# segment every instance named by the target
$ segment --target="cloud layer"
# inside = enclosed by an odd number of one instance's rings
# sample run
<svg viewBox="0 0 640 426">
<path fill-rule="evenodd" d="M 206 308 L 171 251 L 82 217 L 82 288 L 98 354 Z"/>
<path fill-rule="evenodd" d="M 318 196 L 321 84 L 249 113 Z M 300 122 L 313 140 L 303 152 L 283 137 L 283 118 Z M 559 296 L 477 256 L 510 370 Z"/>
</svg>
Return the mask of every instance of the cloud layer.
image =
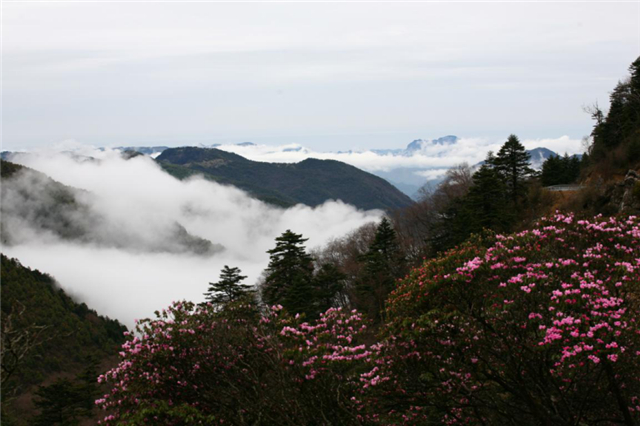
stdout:
<svg viewBox="0 0 640 426">
<path fill-rule="evenodd" d="M 309 158 L 338 160 L 352 165 L 369 172 L 387 171 L 401 168 L 444 169 L 463 162 L 475 164 L 485 159 L 488 151 L 497 152 L 506 140 L 502 141 L 491 140 L 487 138 L 461 138 L 454 144 L 432 144 L 425 147 L 422 151 L 416 152 L 409 156 L 377 153 L 370 150 L 341 152 L 320 152 L 308 149 L 297 144 L 291 144 L 275 146 L 266 145 L 234 144 L 224 144 L 215 147 L 236 154 L 255 161 L 293 163 Z M 555 139 L 536 139 L 522 140 L 523 145 L 528 149 L 544 147 L 561 154 L 565 152 L 571 155 L 584 152 L 584 148 L 580 139 L 572 139 L 568 136 L 563 136 Z"/>
<path fill-rule="evenodd" d="M 305 235 L 309 248 L 322 244 L 368 222 L 377 220 L 382 213 L 377 211 L 363 212 L 341 202 L 328 202 L 315 208 L 300 205 L 285 210 L 272 207 L 254 199 L 238 189 L 220 185 L 197 178 L 179 181 L 166 174 L 149 157 L 137 157 L 130 160 L 123 160 L 118 152 L 109 150 L 103 152 L 91 150 L 83 154 L 90 154 L 98 161 L 79 161 L 66 155 L 43 152 L 17 157 L 17 162 L 42 172 L 63 184 L 89 191 L 90 195 L 83 200 L 94 211 L 101 213 L 100 222 L 94 226 L 110 244 L 100 244 L 100 239 L 87 242 L 62 240 L 36 229 L 29 230 L 31 235 L 19 244 L 2 248 L 6 255 L 18 258 L 24 265 L 52 274 L 64 289 L 103 313 L 131 325 L 134 318 L 146 317 L 174 300 L 185 299 L 200 301 L 208 283 L 217 280 L 221 269 L 226 264 L 240 267 L 250 283 L 254 283 L 268 263 L 266 251 L 274 246 L 274 239 L 287 229 Z M 172 236 L 159 232 L 165 225 L 178 222 L 191 234 L 224 246 L 224 251 L 211 255 L 153 251 L 149 244 L 135 245 L 129 240 L 156 241 L 170 246 Z"/>
</svg>

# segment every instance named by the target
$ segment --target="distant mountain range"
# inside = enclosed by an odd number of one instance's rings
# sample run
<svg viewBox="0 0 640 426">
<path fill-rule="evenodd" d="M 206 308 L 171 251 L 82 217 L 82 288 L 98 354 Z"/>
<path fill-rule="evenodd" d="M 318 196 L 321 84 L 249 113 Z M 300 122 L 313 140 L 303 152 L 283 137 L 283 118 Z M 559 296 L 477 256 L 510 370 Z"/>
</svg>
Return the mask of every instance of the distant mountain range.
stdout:
<svg viewBox="0 0 640 426">
<path fill-rule="evenodd" d="M 268 163 L 249 160 L 239 155 L 220 150 L 215 155 L 216 166 L 204 163 L 210 160 L 196 161 L 176 160 L 176 150 L 184 150 L 188 148 L 171 148 L 164 146 L 138 147 L 117 147 L 127 159 L 139 153 L 158 159 L 166 171 L 181 179 L 199 172 L 209 179 L 228 184 L 244 189 L 263 201 L 282 206 L 289 206 L 299 203 L 317 205 L 329 199 L 341 199 L 362 208 L 379 208 L 387 210 L 405 205 L 408 201 L 393 193 L 392 189 L 372 180 L 369 173 L 337 161 L 308 159 L 296 164 Z M 420 188 L 426 184 L 437 185 L 442 178 L 442 169 L 438 177 L 438 170 L 415 167 L 404 167 L 388 170 L 377 170 L 370 173 L 385 180 L 410 198 L 416 198 Z M 370 149 L 376 155 L 410 157 L 418 155 L 441 158 L 447 156 L 460 140 L 456 135 L 448 135 L 435 139 L 415 139 L 403 149 Z M 531 168 L 541 171 L 542 165 L 547 158 L 558 154 L 544 147 L 540 147 L 528 151 L 531 157 Z M 280 148 L 280 152 L 290 152 L 311 153 L 306 148 L 299 146 Z M 299 188 L 303 172 L 313 171 L 314 176 L 306 176 L 304 180 L 309 188 L 304 191 Z M 355 179 L 353 189 L 347 188 L 343 182 L 335 186 L 340 179 Z M 356 191 L 372 190 L 370 201 Z M 196 150 L 203 150 L 221 147 L 220 143 L 205 147 L 189 148 Z M 235 146 L 250 148 L 257 145 L 251 142 L 241 142 Z M 340 169 L 340 178 L 330 179 L 332 173 Z M 3 159 L 10 158 L 10 153 L 4 152 L 0 155 Z M 202 156 L 194 151 L 188 151 L 189 155 Z M 356 178 L 356 170 L 364 174 Z M 354 151 L 340 151 L 339 153 L 348 154 Z"/>
<path fill-rule="evenodd" d="M 375 174 L 387 180 L 412 198 L 416 198 L 419 194 L 419 189 L 426 184 L 434 187 L 442 180 L 443 175 L 431 178 L 425 177 L 424 172 L 428 170 L 421 168 L 398 168 L 393 170 L 375 172 Z M 458 142 L 459 138 L 453 135 L 449 135 L 436 139 L 430 140 L 418 139 L 411 142 L 405 149 L 387 150 L 371 150 L 381 155 L 392 155 L 411 156 L 420 154 L 438 157 L 444 155 L 441 153 L 430 153 L 429 150 L 435 146 L 454 145 Z M 529 150 L 531 167 L 535 170 L 541 170 L 542 165 L 547 158 L 559 155 L 553 151 L 542 147 Z M 482 161 L 475 166 L 482 165 Z"/>
<path fill-rule="evenodd" d="M 244 190 L 264 201 L 281 206 L 290 206 L 300 203 L 312 206 L 317 206 L 329 200 L 341 200 L 360 209 L 380 209 L 388 211 L 406 206 L 412 203 L 411 199 L 388 182 L 381 178 L 339 161 L 329 160 L 307 159 L 298 163 L 271 163 L 251 161 L 239 155 L 212 148 L 185 147 L 166 149 L 156 160 L 167 172 L 179 178 L 200 174 L 206 178 L 224 184 L 229 184 Z"/>
<path fill-rule="evenodd" d="M 405 149 L 373 149 L 370 151 L 380 155 L 394 155 L 411 156 L 417 154 L 424 153 L 430 146 L 437 145 L 443 146 L 446 145 L 453 145 L 457 143 L 459 139 L 457 136 L 452 135 L 448 135 L 440 138 L 431 140 L 417 139 L 408 144 Z"/>
</svg>

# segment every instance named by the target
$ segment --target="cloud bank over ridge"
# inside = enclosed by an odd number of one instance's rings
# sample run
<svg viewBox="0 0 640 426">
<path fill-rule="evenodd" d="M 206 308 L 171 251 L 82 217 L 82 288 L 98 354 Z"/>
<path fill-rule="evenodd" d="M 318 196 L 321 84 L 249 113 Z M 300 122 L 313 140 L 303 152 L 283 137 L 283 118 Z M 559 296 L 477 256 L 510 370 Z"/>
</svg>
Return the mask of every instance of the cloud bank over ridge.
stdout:
<svg viewBox="0 0 640 426">
<path fill-rule="evenodd" d="M 267 205 L 232 187 L 221 185 L 196 177 L 182 182 L 163 172 L 150 158 L 142 156 L 125 161 L 117 151 L 84 149 L 74 151 L 95 158 L 89 161 L 49 151 L 16 156 L 14 161 L 46 174 L 62 184 L 88 191 L 91 195 L 82 199 L 94 210 L 101 213 L 101 222 L 93 225 L 101 230 L 96 235 L 124 226 L 126 232 L 112 232 L 111 239 L 119 243 L 109 245 L 58 239 L 31 228 L 29 238 L 15 245 L 1 247 L 4 253 L 17 258 L 25 265 L 52 274 L 64 289 L 100 312 L 132 325 L 134 318 L 148 317 L 174 300 L 184 299 L 200 301 L 208 283 L 216 281 L 223 265 L 238 266 L 248 278 L 247 283 L 254 283 L 268 264 L 267 250 L 274 246 L 274 239 L 288 228 L 309 238 L 308 249 L 323 244 L 381 216 L 379 211 L 363 212 L 343 203 L 331 201 L 315 208 L 299 205 L 285 210 Z M 199 255 L 186 252 L 151 251 L 143 246 L 132 245 L 117 238 L 150 240 L 172 238 L 157 232 L 165 223 L 179 223 L 190 234 L 224 246 L 224 251 L 215 254 Z"/>
<path fill-rule="evenodd" d="M 467 138 L 463 137 L 450 144 L 424 144 L 422 150 L 416 151 L 409 155 L 395 155 L 391 153 L 382 153 L 369 150 L 338 152 L 325 152 L 310 150 L 299 144 L 290 144 L 275 146 L 259 144 L 228 144 L 216 145 L 215 148 L 235 153 L 254 161 L 292 163 L 302 161 L 307 158 L 328 159 L 341 161 L 372 173 L 402 168 L 439 169 L 445 169 L 463 162 L 474 164 L 484 160 L 488 151 L 497 152 L 505 141 L 498 141 L 485 138 Z M 553 139 L 526 139 L 520 140 L 527 149 L 544 147 L 563 155 L 566 151 L 569 155 L 583 153 L 583 140 L 571 139 L 568 135 Z"/>
</svg>

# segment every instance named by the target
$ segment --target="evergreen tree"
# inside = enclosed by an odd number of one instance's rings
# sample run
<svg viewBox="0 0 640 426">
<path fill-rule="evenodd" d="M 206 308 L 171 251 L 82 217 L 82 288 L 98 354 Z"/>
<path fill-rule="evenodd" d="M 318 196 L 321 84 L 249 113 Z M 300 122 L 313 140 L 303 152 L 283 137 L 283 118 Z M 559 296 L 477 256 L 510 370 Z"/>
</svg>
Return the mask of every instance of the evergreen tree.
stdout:
<svg viewBox="0 0 640 426">
<path fill-rule="evenodd" d="M 220 280 L 215 283 L 209 283 L 210 285 L 208 290 L 205 294 L 207 301 L 217 305 L 222 305 L 239 300 L 239 299 L 249 295 L 252 293 L 250 285 L 244 284 L 241 282 L 248 277 L 240 275 L 241 271 L 239 268 L 235 267 L 231 268 L 226 264 L 220 274 Z"/>
<path fill-rule="evenodd" d="M 467 218 L 468 210 L 466 205 L 468 195 L 451 200 L 444 210 L 440 213 L 439 218 L 431 228 L 431 235 L 430 242 L 433 248 L 436 253 L 445 251 L 464 241 L 468 237 L 470 232 L 468 228 L 469 221 Z"/>
<path fill-rule="evenodd" d="M 265 303 L 272 305 L 280 304 L 291 313 L 303 313 L 311 316 L 314 312 L 313 299 L 314 290 L 312 285 L 313 267 L 311 257 L 307 254 L 303 245 L 308 240 L 288 230 L 276 239 L 276 247 L 266 252 L 270 254 L 270 261 L 266 273 L 266 277 L 262 287 L 262 298 Z"/>
<path fill-rule="evenodd" d="M 336 265 L 332 263 L 328 263 L 321 266 L 315 275 L 313 281 L 314 293 L 314 299 L 316 307 L 316 313 L 325 312 L 326 310 L 339 304 L 336 299 L 344 290 L 344 283 L 347 277 L 345 274 L 340 271 Z"/>
<path fill-rule="evenodd" d="M 513 220 L 513 213 L 508 206 L 509 202 L 508 193 L 506 186 L 497 170 L 484 164 L 473 176 L 473 184 L 464 200 L 463 213 L 459 217 L 456 227 L 461 230 L 457 231 L 466 238 L 473 233 L 478 233 L 485 229 L 489 229 L 497 231 L 504 231 L 508 230 Z"/>
<path fill-rule="evenodd" d="M 501 148 L 498 153 L 493 162 L 494 167 L 506 185 L 508 195 L 511 200 L 513 205 L 517 207 L 520 201 L 527 193 L 526 179 L 531 176 L 534 172 L 529 166 L 530 162 L 530 156 L 524 147 L 516 136 L 512 134 Z"/>
<path fill-rule="evenodd" d="M 548 186 L 574 183 L 578 178 L 580 173 L 581 163 L 577 156 L 573 156 L 569 157 L 567 153 L 562 157 L 556 156 L 552 156 L 546 159 L 542 166 L 541 179 L 543 185 Z"/>
<path fill-rule="evenodd" d="M 404 271 L 405 262 L 398 242 L 396 233 L 389 220 L 385 217 L 381 221 L 376 230 L 375 237 L 368 250 L 360 259 L 364 264 L 364 276 L 357 285 L 358 301 L 359 308 L 366 311 L 373 320 L 379 320 L 384 309 L 384 303 L 389 293 L 394 289 L 396 279 L 400 277 Z"/>
<path fill-rule="evenodd" d="M 550 186 L 559 184 L 562 179 L 561 177 L 562 173 L 562 165 L 560 157 L 553 155 L 546 159 L 542 166 L 541 177 L 542 185 L 546 186 Z"/>
<path fill-rule="evenodd" d="M 35 393 L 38 398 L 34 400 L 34 404 L 40 411 L 32 423 L 36 426 L 48 426 L 52 425 L 63 426 L 74 426 L 79 424 L 81 419 L 91 417 L 96 399 L 99 393 L 97 383 L 97 362 L 90 359 L 88 367 L 78 375 L 74 381 L 67 379 L 59 379 L 49 386 L 40 386 Z"/>
<path fill-rule="evenodd" d="M 640 56 L 629 67 L 630 76 L 617 84 L 610 96 L 610 106 L 606 117 L 597 105 L 590 110 L 592 117 L 596 122 L 592 131 L 593 143 L 589 152 L 592 163 L 608 164 L 602 160 L 613 156 L 616 161 L 615 166 L 623 168 L 629 166 L 634 167 L 637 163 L 640 153 Z"/>
</svg>

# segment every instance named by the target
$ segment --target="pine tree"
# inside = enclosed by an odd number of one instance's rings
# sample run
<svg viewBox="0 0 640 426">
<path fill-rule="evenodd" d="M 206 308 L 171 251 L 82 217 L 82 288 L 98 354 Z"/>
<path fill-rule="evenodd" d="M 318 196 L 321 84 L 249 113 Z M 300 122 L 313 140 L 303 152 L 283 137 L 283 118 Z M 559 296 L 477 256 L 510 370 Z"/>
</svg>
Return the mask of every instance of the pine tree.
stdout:
<svg viewBox="0 0 640 426">
<path fill-rule="evenodd" d="M 546 186 L 550 186 L 555 185 L 560 183 L 561 179 L 562 169 L 562 165 L 560 157 L 552 155 L 543 162 L 541 173 L 541 177 L 542 185 Z"/>
<path fill-rule="evenodd" d="M 508 230 L 513 219 L 513 213 L 508 207 L 508 191 L 497 170 L 485 164 L 473 176 L 473 184 L 464 200 L 463 212 L 458 220 L 457 227 L 462 229 L 458 233 L 467 237 L 473 233 L 478 233 L 485 229 L 489 229 L 497 231 L 504 231 Z"/>
<path fill-rule="evenodd" d="M 498 153 L 493 162 L 494 167 L 506 185 L 508 195 L 512 202 L 513 206 L 517 207 L 520 201 L 526 194 L 527 190 L 526 181 L 534 172 L 529 166 L 530 162 L 530 156 L 524 147 L 516 136 L 512 134 L 501 148 Z"/>
<path fill-rule="evenodd" d="M 236 301 L 250 294 L 251 292 L 251 286 L 241 282 L 248 277 L 240 275 L 241 271 L 239 268 L 235 267 L 231 268 L 226 264 L 220 274 L 220 280 L 215 283 L 210 283 L 208 290 L 205 294 L 206 300 L 212 304 L 221 305 Z"/>
<path fill-rule="evenodd" d="M 356 303 L 360 309 L 366 310 L 373 320 L 379 320 L 384 309 L 384 303 L 389 293 L 394 289 L 396 279 L 400 277 L 404 271 L 405 262 L 398 242 L 396 233 L 389 220 L 385 217 L 381 221 L 376 230 L 375 237 L 368 250 L 360 259 L 364 264 L 365 273 L 357 286 L 357 290 L 359 301 Z"/>
<path fill-rule="evenodd" d="M 569 157 L 567 153 L 562 157 L 556 156 L 552 156 L 546 159 L 542 166 L 541 179 L 543 185 L 548 186 L 573 183 L 578 179 L 580 173 L 581 163 L 577 156 L 573 156 Z"/>
<path fill-rule="evenodd" d="M 270 254 L 270 261 L 266 273 L 266 277 L 262 287 L 262 300 L 269 305 L 279 304 L 292 313 L 301 313 L 312 315 L 314 311 L 313 304 L 313 297 L 314 291 L 312 283 L 313 266 L 312 259 L 306 252 L 303 244 L 308 240 L 288 230 L 276 239 L 276 247 L 266 252 Z"/>
<path fill-rule="evenodd" d="M 73 381 L 63 378 L 57 380 L 49 386 L 40 386 L 35 393 L 38 398 L 34 400 L 34 404 L 40 411 L 33 421 L 34 426 L 48 426 L 52 425 L 65 426 L 79 425 L 80 419 L 92 416 L 95 400 L 99 393 L 97 383 L 97 371 L 98 365 L 96 360 L 90 359 L 89 364 Z"/>
<path fill-rule="evenodd" d="M 629 67 L 630 76 L 617 84 L 610 96 L 609 112 L 605 115 L 596 104 L 591 110 L 592 117 L 596 122 L 592 131 L 593 143 L 589 152 L 592 164 L 600 163 L 605 166 L 626 168 L 628 166 L 635 167 L 640 150 L 640 96 L 640 56 Z M 608 158 L 614 158 L 614 164 L 603 161 Z"/>
<path fill-rule="evenodd" d="M 344 282 L 347 277 L 344 273 L 340 271 L 336 265 L 332 263 L 328 263 L 321 266 L 313 278 L 314 295 L 314 299 L 316 307 L 316 313 L 324 312 L 331 307 L 336 307 L 337 303 L 336 299 L 344 290 Z"/>
</svg>

